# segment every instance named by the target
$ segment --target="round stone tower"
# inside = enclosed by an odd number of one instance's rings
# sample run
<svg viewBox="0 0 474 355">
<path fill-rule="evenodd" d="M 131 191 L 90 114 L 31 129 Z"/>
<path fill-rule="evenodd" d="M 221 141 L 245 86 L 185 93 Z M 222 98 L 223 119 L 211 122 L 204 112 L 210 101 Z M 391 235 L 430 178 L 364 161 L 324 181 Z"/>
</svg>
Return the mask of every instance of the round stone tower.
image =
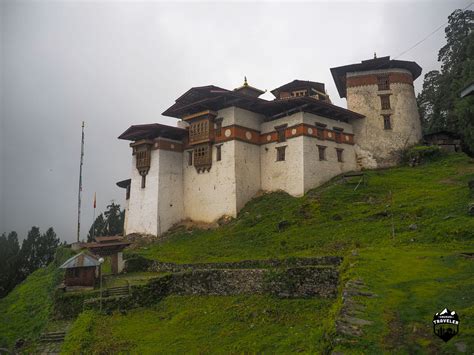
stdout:
<svg viewBox="0 0 474 355">
<path fill-rule="evenodd" d="M 358 163 L 361 168 L 371 168 L 391 166 L 397 164 L 404 149 L 419 142 L 422 136 L 420 120 L 414 91 L 413 82 L 420 75 L 422 70 L 420 66 L 414 62 L 393 60 L 389 56 L 363 61 L 359 63 L 330 69 L 341 97 L 346 97 L 348 109 L 363 114 L 366 118 L 353 122 L 354 137 Z"/>
</svg>

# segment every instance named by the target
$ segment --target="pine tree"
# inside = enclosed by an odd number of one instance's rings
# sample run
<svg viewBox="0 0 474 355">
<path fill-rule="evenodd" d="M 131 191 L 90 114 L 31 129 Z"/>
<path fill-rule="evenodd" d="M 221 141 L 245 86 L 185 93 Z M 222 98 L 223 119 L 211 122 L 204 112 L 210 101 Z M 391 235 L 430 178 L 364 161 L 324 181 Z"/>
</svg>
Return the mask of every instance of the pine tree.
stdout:
<svg viewBox="0 0 474 355">
<path fill-rule="evenodd" d="M 430 71 L 424 76 L 423 91 L 417 96 L 423 126 L 425 133 L 429 133 L 441 130 L 447 130 L 459 134 L 463 139 L 467 149 L 474 153 L 474 138 L 473 101 L 472 97 L 460 98 L 460 91 L 466 86 L 474 81 L 474 11 L 468 10 L 456 10 L 448 17 L 448 25 L 445 30 L 447 43 L 439 50 L 438 59 L 442 64 L 441 71 Z"/>
</svg>

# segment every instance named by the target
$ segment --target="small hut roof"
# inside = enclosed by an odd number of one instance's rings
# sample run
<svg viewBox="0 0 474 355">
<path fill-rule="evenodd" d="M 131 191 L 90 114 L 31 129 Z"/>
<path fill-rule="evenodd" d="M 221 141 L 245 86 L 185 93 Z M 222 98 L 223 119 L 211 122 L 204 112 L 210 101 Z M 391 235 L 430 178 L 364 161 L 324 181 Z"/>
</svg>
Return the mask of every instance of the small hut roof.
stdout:
<svg viewBox="0 0 474 355">
<path fill-rule="evenodd" d="M 78 254 L 73 256 L 60 266 L 61 269 L 66 269 L 84 267 L 90 267 L 99 266 L 100 264 L 97 258 L 91 255 L 84 252 L 82 252 Z"/>
</svg>

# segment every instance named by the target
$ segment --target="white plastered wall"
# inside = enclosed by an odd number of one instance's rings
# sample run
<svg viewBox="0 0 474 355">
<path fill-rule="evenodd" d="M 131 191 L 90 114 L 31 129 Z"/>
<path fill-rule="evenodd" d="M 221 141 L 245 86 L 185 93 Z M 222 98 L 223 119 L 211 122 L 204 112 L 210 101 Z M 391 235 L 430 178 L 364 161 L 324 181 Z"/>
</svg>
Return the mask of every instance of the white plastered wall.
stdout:
<svg viewBox="0 0 474 355">
<path fill-rule="evenodd" d="M 183 186 L 183 168 L 182 164 L 183 158 L 183 153 L 179 152 L 164 150 L 158 150 L 159 154 L 159 179 L 158 202 L 158 219 L 157 234 L 159 235 L 166 231 L 174 224 L 182 220 L 184 215 Z"/>
<path fill-rule="evenodd" d="M 159 150 L 151 150 L 151 157 L 150 168 L 146 178 L 146 184 L 145 188 L 141 188 L 141 177 L 136 167 L 136 156 L 134 155 L 132 159 L 131 186 L 126 234 L 136 233 L 158 235 L 158 191 L 159 185 L 158 181 L 159 173 Z"/>
<path fill-rule="evenodd" d="M 235 141 L 230 141 L 222 144 L 221 149 L 222 161 L 216 161 L 216 147 L 212 146 L 212 166 L 209 172 L 198 173 L 193 164 L 189 166 L 187 160 L 187 150 L 183 161 L 184 193 L 184 216 L 195 221 L 211 222 L 224 215 L 236 216 L 237 212 L 236 207 L 235 159 Z"/>
<path fill-rule="evenodd" d="M 294 196 L 302 196 L 304 192 L 303 137 L 302 136 L 288 139 L 284 142 L 278 143 L 276 142 L 265 144 L 260 147 L 261 161 L 261 184 L 263 190 L 270 191 L 283 190 Z M 262 123 L 261 128 L 263 134 L 274 131 L 276 126 L 286 124 L 290 127 L 298 124 L 303 123 L 303 113 L 299 112 L 292 115 L 268 122 Z M 285 161 L 277 161 L 277 148 L 281 146 L 288 146 L 285 150 Z"/>
<path fill-rule="evenodd" d="M 336 143 L 335 141 L 325 140 L 320 140 L 316 138 L 305 136 L 303 140 L 304 150 L 304 192 L 323 184 L 335 176 L 345 172 L 352 171 L 357 169 L 356 157 L 353 145 Z M 347 133 L 352 133 L 352 128 L 351 124 L 345 122 L 332 120 L 324 117 L 314 115 L 310 113 L 304 113 L 304 123 L 310 125 L 315 125 L 316 122 L 326 124 L 328 129 L 335 127 L 342 128 Z M 319 154 L 318 145 L 325 146 L 325 152 L 326 160 L 319 161 Z M 343 149 L 343 162 L 338 162 L 336 148 Z"/>
<path fill-rule="evenodd" d="M 399 163 L 400 151 L 418 142 L 422 137 L 421 125 L 413 86 L 405 83 L 391 83 L 389 91 L 379 91 L 377 85 L 369 85 L 347 88 L 347 101 L 348 109 L 365 115 L 364 119 L 354 120 L 353 125 L 357 153 L 361 160 L 364 167 L 371 168 L 389 166 Z M 353 76 L 394 72 L 401 72 L 411 75 L 409 71 L 398 69 L 384 70 L 356 73 L 348 73 L 348 77 Z M 390 93 L 390 101 L 391 109 L 382 111 L 379 94 Z M 384 130 L 382 113 L 391 114 L 391 130 Z"/>
</svg>

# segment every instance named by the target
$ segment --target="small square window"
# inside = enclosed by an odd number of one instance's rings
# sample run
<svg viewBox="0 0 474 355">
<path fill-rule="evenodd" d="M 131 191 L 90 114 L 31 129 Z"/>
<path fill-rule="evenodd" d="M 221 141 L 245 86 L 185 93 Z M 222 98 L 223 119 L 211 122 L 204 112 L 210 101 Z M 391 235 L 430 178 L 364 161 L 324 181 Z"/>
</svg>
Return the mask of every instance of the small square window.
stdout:
<svg viewBox="0 0 474 355">
<path fill-rule="evenodd" d="M 389 109 L 391 108 L 390 103 L 390 95 L 380 95 L 381 103 L 381 108 L 382 110 Z"/>
<path fill-rule="evenodd" d="M 322 161 L 326 160 L 326 156 L 325 151 L 326 153 L 326 148 L 327 147 L 318 145 L 319 160 Z"/>
<path fill-rule="evenodd" d="M 222 145 L 216 145 L 216 161 L 221 161 L 222 156 L 221 153 L 222 155 L 221 149 Z"/>
<path fill-rule="evenodd" d="M 345 150 L 337 148 L 336 147 L 337 158 L 338 162 L 343 162 L 343 151 Z"/>
<path fill-rule="evenodd" d="M 286 146 L 281 146 L 283 147 L 276 147 L 277 153 L 277 157 L 276 161 L 285 161 L 285 154 Z"/>
<path fill-rule="evenodd" d="M 384 129 L 386 130 L 390 130 L 392 128 L 391 125 L 391 115 L 383 115 Z"/>
</svg>

